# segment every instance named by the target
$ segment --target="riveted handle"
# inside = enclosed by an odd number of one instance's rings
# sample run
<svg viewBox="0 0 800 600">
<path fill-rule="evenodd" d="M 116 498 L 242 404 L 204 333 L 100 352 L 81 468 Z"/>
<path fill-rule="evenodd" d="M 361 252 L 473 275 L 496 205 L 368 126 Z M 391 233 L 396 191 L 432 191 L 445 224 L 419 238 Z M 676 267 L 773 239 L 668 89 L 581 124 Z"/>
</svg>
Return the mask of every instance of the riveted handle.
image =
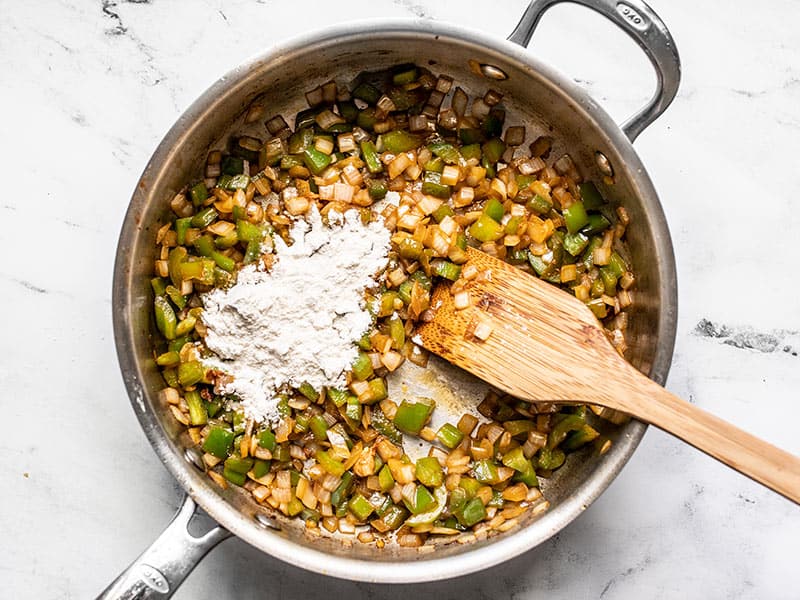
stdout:
<svg viewBox="0 0 800 600">
<path fill-rule="evenodd" d="M 214 528 L 201 537 L 193 537 L 188 530 L 188 525 L 196 510 L 196 503 L 187 495 L 177 513 L 162 534 L 124 571 L 98 596 L 98 600 L 134 600 L 165 599 L 170 598 L 185 579 L 205 555 L 219 543 L 231 535 L 226 529 L 219 527 Z"/>
<path fill-rule="evenodd" d="M 622 129 L 631 142 L 670 105 L 678 90 L 681 74 L 680 59 L 672 37 L 666 26 L 654 11 L 643 0 L 532 0 L 516 27 L 507 39 L 523 46 L 527 46 L 542 16 L 551 7 L 562 2 L 572 2 L 589 8 L 599 13 L 614 23 L 629 35 L 643 50 L 654 67 L 657 77 L 657 85 L 655 93 L 645 106 L 622 125 Z"/>
</svg>

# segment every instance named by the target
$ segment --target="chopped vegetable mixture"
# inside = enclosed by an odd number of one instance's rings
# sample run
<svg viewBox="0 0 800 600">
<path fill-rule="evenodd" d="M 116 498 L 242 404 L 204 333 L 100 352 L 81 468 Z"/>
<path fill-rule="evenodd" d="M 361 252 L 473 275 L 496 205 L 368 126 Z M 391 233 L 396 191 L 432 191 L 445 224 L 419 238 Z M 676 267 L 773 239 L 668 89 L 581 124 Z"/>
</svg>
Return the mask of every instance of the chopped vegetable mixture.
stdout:
<svg viewBox="0 0 800 600">
<path fill-rule="evenodd" d="M 340 532 L 382 547 L 391 535 L 403 547 L 451 539 L 465 541 L 514 527 L 525 511 L 543 512 L 547 507 L 539 482 L 564 464 L 568 454 L 590 444 L 603 453 L 611 443 L 592 425 L 595 413 L 619 423 L 622 416 L 606 409 L 529 403 L 491 392 L 477 408 L 484 421 L 470 414 L 436 429 L 429 427 L 435 400 L 405 396 L 388 386 L 386 376 L 407 360 L 424 367 L 428 354 L 411 340 L 416 323 L 431 319 L 430 290 L 441 280 L 450 281 L 457 306 L 469 306 L 466 283 L 482 274 L 462 266 L 468 244 L 574 293 L 601 320 L 612 343 L 622 354 L 634 279 L 622 240 L 629 220 L 623 208 L 613 211 L 592 181 L 584 181 L 569 154 L 552 159 L 552 138 L 540 135 L 527 144 L 529 134 L 523 125 L 506 126 L 501 93 L 491 90 L 472 100 L 452 79 L 408 64 L 386 72 L 361 75 L 349 91 L 330 81 L 306 94 L 310 107 L 295 115 L 293 129 L 281 115 L 266 120 L 265 139 L 242 135 L 232 140 L 228 152 L 211 151 L 205 166 L 205 176 L 171 199 L 174 218 L 158 231 L 159 254 L 152 283 L 157 340 L 155 357 L 167 385 L 160 395 L 195 445 L 202 448 L 207 473 L 219 486 L 240 486 L 267 508 L 304 521 L 310 530 Z M 378 289 L 366 299 L 375 324 L 358 343 L 359 353 L 343 389 L 314 389 L 306 384 L 283 395 L 278 404 L 280 423 L 255 423 L 236 410 L 236 398 L 219 393 L 229 375 L 206 366 L 201 293 L 232 285 L 243 264 L 273 265 L 272 240 L 279 235 L 288 243 L 289 225 L 314 207 L 323 215 L 358 208 L 365 223 L 380 218 L 392 234 L 389 262 Z M 430 443 L 429 455 L 412 461 L 402 443 L 419 438 Z M 244 120 L 251 123 L 262 118 L 264 106 L 255 104 Z"/>
</svg>

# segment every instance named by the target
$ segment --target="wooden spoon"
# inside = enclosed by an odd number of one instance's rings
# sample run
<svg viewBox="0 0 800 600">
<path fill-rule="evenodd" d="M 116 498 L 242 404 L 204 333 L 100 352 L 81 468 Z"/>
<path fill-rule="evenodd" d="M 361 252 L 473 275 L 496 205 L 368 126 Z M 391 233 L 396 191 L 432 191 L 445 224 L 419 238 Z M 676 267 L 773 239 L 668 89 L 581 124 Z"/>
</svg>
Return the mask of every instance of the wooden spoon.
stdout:
<svg viewBox="0 0 800 600">
<path fill-rule="evenodd" d="M 800 459 L 755 437 L 677 397 L 649 379 L 623 359 L 611 345 L 595 315 L 579 300 L 565 292 L 483 252 L 469 248 L 467 264 L 476 266 L 480 275 L 467 285 L 472 306 L 460 310 L 455 308 L 449 286 L 441 285 L 433 292 L 432 303 L 435 313 L 433 320 L 416 328 L 422 346 L 501 390 L 523 400 L 594 404 L 622 411 L 672 434 L 795 502 L 800 504 Z"/>
</svg>

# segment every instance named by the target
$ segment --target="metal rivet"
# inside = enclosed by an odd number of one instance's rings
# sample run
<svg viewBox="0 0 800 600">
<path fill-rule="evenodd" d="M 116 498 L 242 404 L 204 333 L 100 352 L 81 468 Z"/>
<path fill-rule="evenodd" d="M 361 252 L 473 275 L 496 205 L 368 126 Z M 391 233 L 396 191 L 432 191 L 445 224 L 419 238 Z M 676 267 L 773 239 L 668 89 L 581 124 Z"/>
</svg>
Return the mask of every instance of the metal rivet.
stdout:
<svg viewBox="0 0 800 600">
<path fill-rule="evenodd" d="M 607 157 L 600 151 L 595 151 L 595 158 L 596 164 L 602 174 L 608 177 L 614 177 L 614 172 L 613 168 Z"/>
<path fill-rule="evenodd" d="M 275 520 L 262 513 L 258 513 L 253 517 L 258 524 L 267 529 L 271 529 L 280 531 L 282 529 Z"/>
<path fill-rule="evenodd" d="M 486 77 L 492 79 L 499 80 L 503 80 L 508 79 L 508 75 L 501 69 L 493 65 L 487 64 L 481 64 L 480 67 L 481 73 Z"/>
<path fill-rule="evenodd" d="M 184 452 L 185 459 L 193 465 L 200 470 L 205 471 L 205 465 L 202 456 L 200 452 L 197 448 L 191 447 L 193 448 L 186 448 Z"/>
</svg>

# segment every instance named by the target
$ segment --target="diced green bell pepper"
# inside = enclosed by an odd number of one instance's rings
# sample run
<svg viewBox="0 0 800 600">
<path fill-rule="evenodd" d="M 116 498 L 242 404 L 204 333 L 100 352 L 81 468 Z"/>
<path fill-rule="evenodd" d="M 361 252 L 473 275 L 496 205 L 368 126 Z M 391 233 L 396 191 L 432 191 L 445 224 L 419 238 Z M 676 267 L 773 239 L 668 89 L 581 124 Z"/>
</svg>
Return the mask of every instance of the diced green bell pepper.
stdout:
<svg viewBox="0 0 800 600">
<path fill-rule="evenodd" d="M 589 243 L 589 239 L 583 232 L 578 232 L 574 233 L 569 233 L 565 235 L 563 244 L 568 253 L 573 256 L 579 256 Z"/>
<path fill-rule="evenodd" d="M 360 145 L 363 159 L 370 173 L 379 173 L 384 169 L 377 151 L 375 145 L 372 141 L 367 140 L 360 143 Z"/>
<path fill-rule="evenodd" d="M 439 260 L 437 259 L 431 263 L 432 272 L 436 275 L 442 277 L 451 281 L 455 281 L 459 278 L 461 270 L 461 266 L 445 260 Z"/>
<path fill-rule="evenodd" d="M 436 156 L 442 159 L 447 164 L 453 165 L 454 164 L 458 164 L 461 156 L 458 150 L 452 145 L 442 140 L 437 140 L 428 145 L 428 149 Z"/>
<path fill-rule="evenodd" d="M 337 507 L 343 504 L 347 497 L 349 495 L 353 485 L 353 476 L 350 471 L 345 471 L 341 476 L 341 481 L 331 495 L 331 504 Z"/>
<path fill-rule="evenodd" d="M 479 498 L 473 498 L 467 502 L 457 515 L 456 515 L 460 523 L 466 527 L 471 527 L 486 518 L 487 513 L 486 512 L 485 507 Z"/>
<path fill-rule="evenodd" d="M 384 150 L 393 154 L 397 154 L 418 148 L 422 142 L 422 137 L 403 130 L 395 130 L 381 135 L 381 140 Z"/>
<path fill-rule="evenodd" d="M 381 490 L 385 492 L 389 491 L 394 487 L 395 481 L 388 466 L 389 465 L 384 465 L 379 472 L 378 477 L 378 482 Z"/>
<path fill-rule="evenodd" d="M 422 193 L 444 199 L 449 197 L 451 193 L 451 187 L 441 183 L 441 173 L 434 171 L 425 171 L 421 189 Z"/>
<path fill-rule="evenodd" d="M 602 232 L 610 226 L 610 222 L 603 214 L 593 214 L 588 215 L 587 219 L 588 219 L 587 225 L 582 229 L 582 233 L 589 236 Z"/>
<path fill-rule="evenodd" d="M 582 201 L 576 201 L 562 211 L 566 226 L 569 233 L 576 233 L 588 223 L 588 216 L 586 210 Z"/>
<path fill-rule="evenodd" d="M 178 367 L 178 379 L 182 386 L 189 387 L 202 381 L 205 375 L 205 369 L 199 361 L 188 361 L 190 362 L 181 363 Z"/>
<path fill-rule="evenodd" d="M 357 520 L 363 522 L 367 520 L 367 519 L 374 510 L 374 508 L 370 502 L 360 494 L 355 494 L 348 503 L 348 510 L 355 516 Z"/>
<path fill-rule="evenodd" d="M 484 459 L 473 462 L 472 471 L 476 480 L 482 483 L 492 485 L 499 482 L 499 476 L 496 463 L 489 459 Z"/>
<path fill-rule="evenodd" d="M 536 193 L 526 204 L 526 208 L 530 211 L 540 215 L 548 214 L 552 208 L 552 202 L 546 198 Z"/>
<path fill-rule="evenodd" d="M 198 391 L 194 390 L 192 391 L 187 391 L 184 395 L 188 408 L 191 426 L 205 425 L 208 420 L 208 415 L 206 407 Z"/>
<path fill-rule="evenodd" d="M 490 198 L 486 203 L 482 213 L 490 217 L 495 221 L 499 223 L 502 219 L 505 211 L 503 205 L 495 198 Z"/>
<path fill-rule="evenodd" d="M 275 450 L 276 444 L 276 437 L 272 430 L 266 429 L 260 433 L 258 437 L 258 442 L 259 446 L 263 447 L 271 452 Z"/>
<path fill-rule="evenodd" d="M 176 338 L 177 318 L 175 312 L 167 299 L 163 296 L 156 296 L 154 302 L 154 306 L 156 325 L 158 329 L 165 338 L 169 340 Z"/>
<path fill-rule="evenodd" d="M 495 241 L 504 236 L 504 228 L 498 222 L 484 212 L 469 228 L 468 232 L 472 237 L 481 242 Z"/>
<path fill-rule="evenodd" d="M 402 431 L 414 434 L 418 434 L 425 425 L 431 414 L 434 408 L 434 403 L 414 402 L 403 400 L 397 410 L 393 421 L 396 427 Z"/>
<path fill-rule="evenodd" d="M 344 464 L 331 457 L 327 451 L 323 450 L 318 450 L 316 453 L 316 459 L 325 471 L 336 476 L 342 476 L 345 472 Z"/>
<path fill-rule="evenodd" d="M 355 377 L 361 381 L 365 381 L 372 377 L 374 371 L 373 370 L 371 359 L 365 352 L 359 352 L 358 356 L 354 362 L 351 369 Z"/>
<path fill-rule="evenodd" d="M 310 171 L 315 175 L 320 175 L 328 166 L 331 162 L 331 157 L 319 151 L 313 147 L 308 147 L 303 153 L 303 161 Z"/>
<path fill-rule="evenodd" d="M 404 502 L 409 511 L 413 514 L 423 513 L 433 507 L 437 503 L 433 495 L 424 485 L 417 485 L 413 496 L 410 500 L 405 498 L 404 497 Z"/>
<path fill-rule="evenodd" d="M 222 459 L 226 458 L 231 450 L 235 436 L 234 432 L 229 429 L 217 426 L 211 428 L 204 442 L 202 447 L 204 451 Z"/>
<path fill-rule="evenodd" d="M 433 457 L 422 457 L 416 461 L 416 477 L 423 485 L 431 487 L 437 487 L 442 485 L 444 474 L 441 466 L 437 458 Z"/>
<path fill-rule="evenodd" d="M 450 449 L 454 449 L 460 444 L 464 437 L 464 434 L 456 427 L 450 423 L 446 423 L 441 426 L 437 433 L 437 439 L 446 447 Z"/>
<path fill-rule="evenodd" d="M 587 210 L 596 210 L 605 204 L 605 201 L 597 188 L 593 182 L 584 182 L 577 185 L 583 204 Z"/>
<path fill-rule="evenodd" d="M 482 145 L 482 154 L 483 158 L 488 164 L 493 165 L 499 161 L 506 149 L 505 143 L 500 138 L 493 138 Z"/>
</svg>

